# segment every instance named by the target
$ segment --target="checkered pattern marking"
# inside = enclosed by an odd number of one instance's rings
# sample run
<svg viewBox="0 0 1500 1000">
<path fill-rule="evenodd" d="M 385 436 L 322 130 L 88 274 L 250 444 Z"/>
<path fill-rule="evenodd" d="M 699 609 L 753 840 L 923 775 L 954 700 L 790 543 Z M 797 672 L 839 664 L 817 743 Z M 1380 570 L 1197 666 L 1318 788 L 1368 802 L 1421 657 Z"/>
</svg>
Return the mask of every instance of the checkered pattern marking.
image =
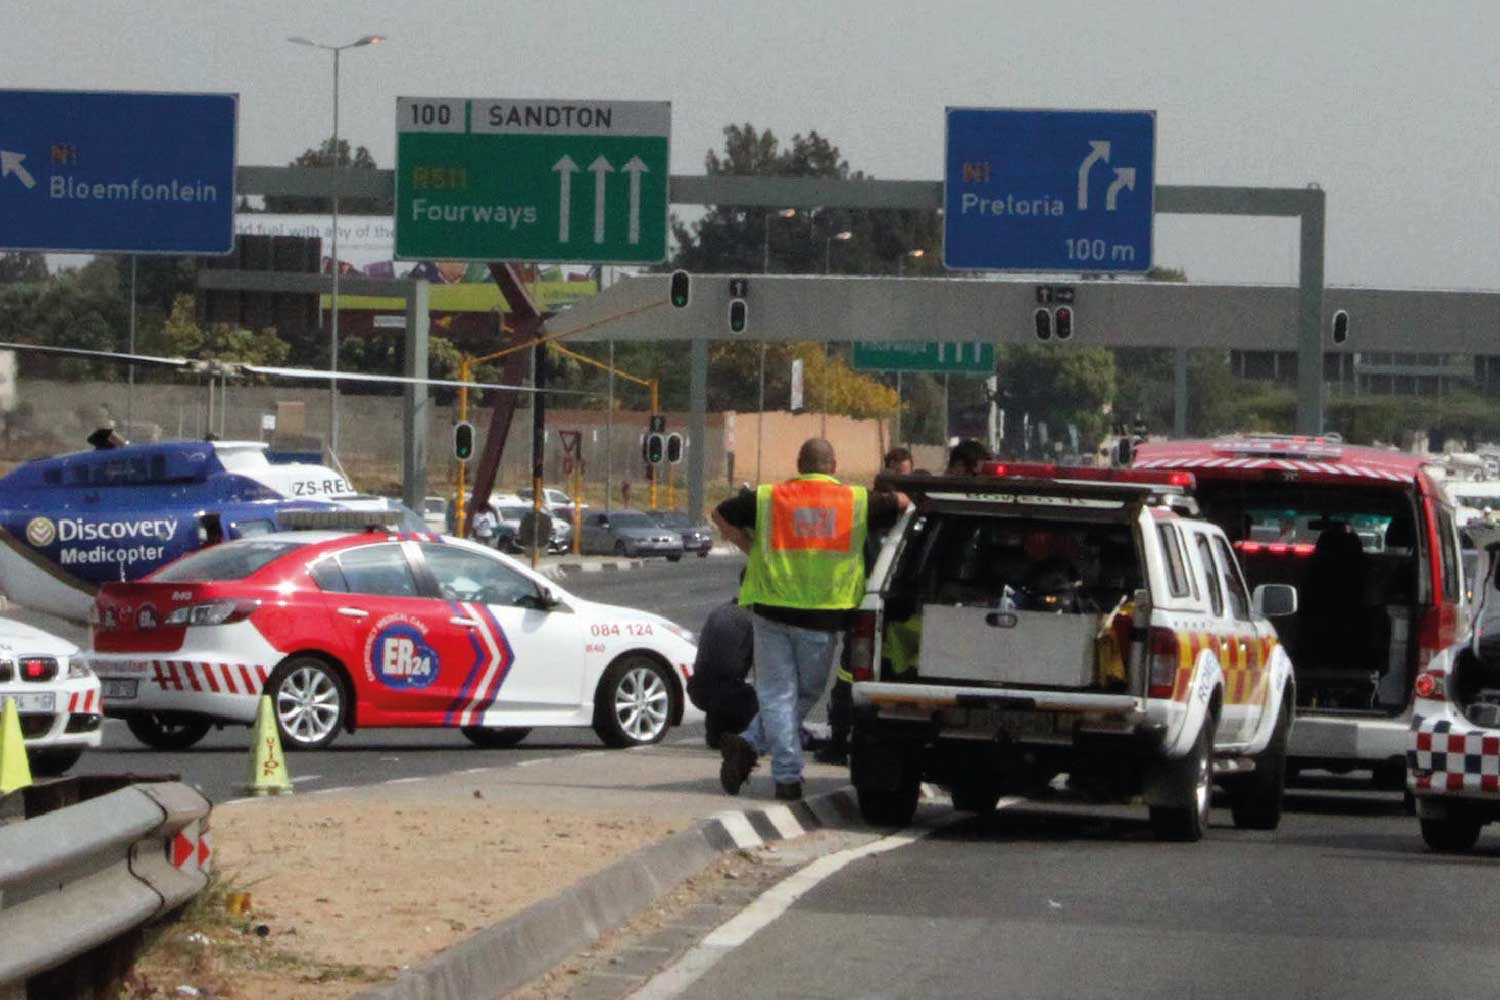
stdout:
<svg viewBox="0 0 1500 1000">
<path fill-rule="evenodd" d="M 1500 732 L 1474 728 L 1447 718 L 1425 719 L 1419 717 L 1413 720 L 1412 747 L 1408 752 L 1408 766 L 1415 789 L 1500 793 Z"/>
</svg>

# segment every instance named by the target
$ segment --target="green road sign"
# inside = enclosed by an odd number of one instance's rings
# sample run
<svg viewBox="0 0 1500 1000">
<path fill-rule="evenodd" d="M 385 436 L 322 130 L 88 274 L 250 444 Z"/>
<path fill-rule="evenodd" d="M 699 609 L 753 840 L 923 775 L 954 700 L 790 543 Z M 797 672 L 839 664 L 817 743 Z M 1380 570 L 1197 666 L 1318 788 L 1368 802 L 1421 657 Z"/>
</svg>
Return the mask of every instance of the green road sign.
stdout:
<svg viewBox="0 0 1500 1000">
<path fill-rule="evenodd" d="M 670 103 L 433 98 L 397 98 L 396 258 L 405 259 L 610 263 L 657 263 L 666 258 L 669 162 Z"/>
<path fill-rule="evenodd" d="M 992 375 L 995 369 L 995 350 L 993 344 L 985 342 L 955 342 L 885 341 L 879 342 L 854 342 L 851 367 L 858 371 L 893 371 Z"/>
</svg>

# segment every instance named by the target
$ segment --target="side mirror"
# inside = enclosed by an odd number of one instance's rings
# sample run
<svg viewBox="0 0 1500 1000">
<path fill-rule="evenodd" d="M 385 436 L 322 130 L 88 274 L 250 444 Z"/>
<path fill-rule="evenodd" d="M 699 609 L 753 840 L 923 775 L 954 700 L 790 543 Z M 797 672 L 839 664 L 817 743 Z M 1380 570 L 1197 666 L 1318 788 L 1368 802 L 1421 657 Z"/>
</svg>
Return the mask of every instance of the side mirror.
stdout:
<svg viewBox="0 0 1500 1000">
<path fill-rule="evenodd" d="M 550 610 L 562 604 L 552 589 L 544 585 L 539 585 L 534 601 L 534 606 L 541 610 Z"/>
<path fill-rule="evenodd" d="M 1267 617 L 1280 617 L 1295 614 L 1298 609 L 1298 596 L 1296 588 L 1287 584 L 1261 584 L 1254 589 L 1252 600 L 1254 611 L 1257 615 Z"/>
</svg>

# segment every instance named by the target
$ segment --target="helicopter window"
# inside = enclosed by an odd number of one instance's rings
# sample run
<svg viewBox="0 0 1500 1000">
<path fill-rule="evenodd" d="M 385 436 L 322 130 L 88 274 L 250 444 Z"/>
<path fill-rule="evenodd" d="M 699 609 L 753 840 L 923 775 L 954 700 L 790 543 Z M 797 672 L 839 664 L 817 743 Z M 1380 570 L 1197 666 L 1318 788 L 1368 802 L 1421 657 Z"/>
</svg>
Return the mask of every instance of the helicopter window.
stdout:
<svg viewBox="0 0 1500 1000">
<path fill-rule="evenodd" d="M 238 538 L 247 538 L 272 533 L 276 528 L 270 520 L 255 519 L 236 523 L 233 526 Z"/>
</svg>

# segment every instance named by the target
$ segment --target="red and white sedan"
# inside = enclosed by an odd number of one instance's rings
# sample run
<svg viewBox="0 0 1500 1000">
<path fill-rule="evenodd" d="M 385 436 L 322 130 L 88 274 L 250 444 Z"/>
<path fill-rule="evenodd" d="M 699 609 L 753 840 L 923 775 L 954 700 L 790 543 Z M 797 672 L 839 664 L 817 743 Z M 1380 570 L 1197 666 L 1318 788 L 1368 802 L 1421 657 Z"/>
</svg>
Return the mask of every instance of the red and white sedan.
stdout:
<svg viewBox="0 0 1500 1000">
<path fill-rule="evenodd" d="M 670 726 L 702 717 L 683 696 L 696 651 L 692 634 L 658 615 L 579 599 L 500 553 L 462 540 L 379 531 L 356 534 L 309 531 L 276 534 L 229 542 L 188 555 L 135 583 L 105 584 L 97 597 L 90 662 L 102 681 L 106 714 L 124 719 L 135 736 L 154 747 L 180 749 L 199 741 L 213 724 L 253 722 L 261 692 L 271 695 L 284 744 L 290 749 L 326 747 L 343 730 L 380 727 L 457 727 L 479 747 L 513 746 L 535 727 L 591 726 L 612 747 L 659 742 Z"/>
</svg>

